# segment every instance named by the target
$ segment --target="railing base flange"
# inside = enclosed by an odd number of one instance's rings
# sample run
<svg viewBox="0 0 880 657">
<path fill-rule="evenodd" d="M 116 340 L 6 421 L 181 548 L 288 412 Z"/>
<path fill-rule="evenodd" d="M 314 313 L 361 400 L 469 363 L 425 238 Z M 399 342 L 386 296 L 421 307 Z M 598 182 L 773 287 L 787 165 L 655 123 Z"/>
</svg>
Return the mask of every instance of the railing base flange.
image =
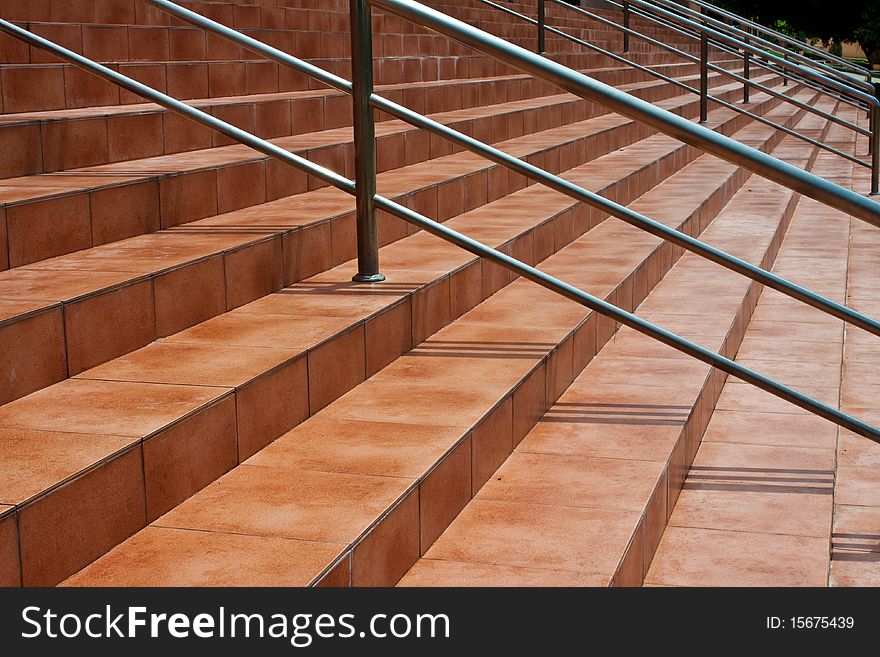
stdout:
<svg viewBox="0 0 880 657">
<path fill-rule="evenodd" d="M 387 279 L 382 273 L 377 273 L 375 274 L 357 274 L 352 277 L 352 282 L 371 283 L 381 282 Z"/>
</svg>

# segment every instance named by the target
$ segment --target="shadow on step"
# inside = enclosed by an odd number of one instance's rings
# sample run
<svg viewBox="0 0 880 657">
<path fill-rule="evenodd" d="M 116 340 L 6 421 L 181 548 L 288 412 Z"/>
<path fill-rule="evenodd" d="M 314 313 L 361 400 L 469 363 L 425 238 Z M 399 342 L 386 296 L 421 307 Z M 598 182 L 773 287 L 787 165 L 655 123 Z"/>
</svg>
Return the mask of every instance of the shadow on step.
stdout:
<svg viewBox="0 0 880 657">
<path fill-rule="evenodd" d="M 584 403 L 568 402 L 558 402 L 544 414 L 544 422 L 626 425 L 663 426 L 684 426 L 691 411 L 690 407 L 684 406 L 644 404 Z"/>
</svg>

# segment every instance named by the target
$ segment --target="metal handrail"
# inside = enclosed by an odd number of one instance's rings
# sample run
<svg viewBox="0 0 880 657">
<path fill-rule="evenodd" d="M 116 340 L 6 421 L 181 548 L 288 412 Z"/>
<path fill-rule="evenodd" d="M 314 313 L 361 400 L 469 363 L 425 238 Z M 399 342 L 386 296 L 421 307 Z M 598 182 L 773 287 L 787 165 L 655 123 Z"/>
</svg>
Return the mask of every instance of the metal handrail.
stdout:
<svg viewBox="0 0 880 657">
<path fill-rule="evenodd" d="M 712 38 L 733 47 L 774 62 L 783 69 L 793 69 L 802 75 L 815 80 L 824 85 L 828 85 L 840 92 L 860 99 L 870 107 L 870 130 L 824 112 L 816 108 L 808 110 L 854 131 L 869 137 L 870 162 L 792 131 L 793 135 L 847 160 L 871 170 L 871 195 L 880 192 L 880 102 L 874 95 L 866 93 L 847 84 L 796 64 L 759 48 L 750 39 L 748 43 L 737 38 L 720 32 L 706 25 L 675 14 L 644 0 L 627 0 L 626 5 L 632 5 L 630 11 L 636 10 L 636 14 L 652 20 L 653 16 L 639 13 L 638 9 L 647 8 L 694 31 L 701 43 L 701 53 L 700 62 L 703 80 L 708 69 L 717 70 L 752 87 L 759 86 L 747 78 L 714 66 L 708 62 L 708 39 Z M 700 88 L 701 104 L 701 120 L 705 120 L 707 110 L 706 104 L 710 98 L 705 83 Z M 798 105 L 799 101 L 762 86 L 762 90 L 785 99 L 789 103 Z M 550 0 L 569 9 L 593 17 L 592 13 L 557 0 Z M 692 55 L 682 53 L 686 58 L 693 59 Z M 640 38 L 645 35 L 635 32 Z"/>
<path fill-rule="evenodd" d="M 696 11 L 685 5 L 668 0 L 650 0 L 649 4 L 660 5 L 671 11 L 687 16 L 694 20 L 702 21 L 741 40 L 747 38 L 766 49 L 770 48 L 778 50 L 806 65 L 821 68 L 826 76 L 831 76 L 850 86 L 858 86 L 868 93 L 875 94 L 874 85 L 860 78 L 853 78 L 845 75 L 840 71 L 823 63 L 807 57 L 796 51 L 753 34 L 719 20 L 707 14 Z"/>
<path fill-rule="evenodd" d="M 372 5 L 433 30 L 476 50 L 551 83 L 573 94 L 604 106 L 618 113 L 648 125 L 683 142 L 750 170 L 793 190 L 876 226 L 880 226 L 880 204 L 866 197 L 665 110 L 505 40 L 477 29 L 459 20 L 413 1 L 391 0 L 369 0 Z"/>
<path fill-rule="evenodd" d="M 812 138 L 735 104 L 709 94 L 707 80 L 701 74 L 701 89 L 696 88 L 574 36 L 554 27 L 545 25 L 541 28 L 540 22 L 528 16 L 490 0 L 477 0 L 481 3 L 535 25 L 539 26 L 539 33 L 546 31 L 555 34 L 650 75 L 700 96 L 707 101 L 711 101 L 808 143 L 842 158 L 870 169 L 871 164 L 857 157 Z M 711 70 L 727 76 L 809 112 L 870 137 L 871 132 L 861 127 L 769 87 L 681 50 L 585 10 L 565 3 L 560 0 L 552 0 L 609 26 L 647 41 L 691 61 L 698 63 L 705 69 Z M 706 122 L 708 111 L 707 102 L 701 105 L 701 122 Z"/>
<path fill-rule="evenodd" d="M 402 219 L 475 255 L 490 260 L 539 285 L 712 366 L 858 434 L 880 443 L 880 429 L 825 404 L 665 329 L 486 245 L 374 192 L 370 200 L 374 206 Z M 0 30 L 54 55 L 102 78 L 216 131 L 236 141 L 297 168 L 351 195 L 357 195 L 360 184 L 271 143 L 122 74 L 0 18 Z M 188 11 L 164 0 L 146 0 L 154 5 L 169 9 Z M 362 17 L 354 17 L 353 25 L 369 26 L 369 10 Z M 352 13 L 364 9 L 367 5 L 356 0 L 352 4 Z"/>
<path fill-rule="evenodd" d="M 865 67 L 860 66 L 846 59 L 820 49 L 803 41 L 777 31 L 773 29 L 702 0 L 689 0 L 694 4 L 754 29 L 797 48 L 810 52 L 826 60 L 848 68 L 855 73 L 865 77 L 870 84 L 872 77 L 871 71 Z"/>
<path fill-rule="evenodd" d="M 369 96 L 371 106 L 399 119 L 438 135 L 462 147 L 568 196 L 612 215 L 634 226 L 701 256 L 760 283 L 874 334 L 880 336 L 880 323 L 831 300 L 811 292 L 797 285 L 725 252 L 592 192 L 440 123 L 374 93 Z M 245 35 L 190 10 L 180 7 L 169 0 L 146 0 L 157 7 L 197 27 L 203 28 L 282 65 L 288 66 L 309 75 L 331 87 L 349 94 L 354 93 L 354 85 L 346 80 L 249 36 Z M 378 274 L 378 269 L 369 270 L 369 264 L 363 262 L 358 271 Z"/>
<path fill-rule="evenodd" d="M 655 24 L 696 40 L 700 40 L 700 34 L 672 23 L 637 7 L 632 8 L 627 0 L 604 0 L 610 4 L 625 9 L 629 15 L 645 18 Z M 550 0 L 564 7 L 586 15 L 595 20 L 602 22 L 623 32 L 626 37 L 631 33 L 641 39 L 668 49 L 668 45 L 630 28 L 628 19 L 625 17 L 622 25 L 576 6 L 568 4 L 561 0 Z M 761 67 L 825 93 L 848 104 L 860 107 L 866 107 L 866 105 L 846 95 L 835 95 L 828 90 L 793 73 L 777 67 L 772 68 L 766 63 L 758 62 Z M 744 59 L 744 64 L 751 59 L 753 53 L 743 53 L 738 49 L 713 41 L 712 46 L 717 49 Z M 845 84 L 861 86 L 868 93 L 875 95 L 873 85 L 847 77 L 839 77 L 837 71 L 830 69 L 837 79 Z M 737 37 L 747 43 L 751 43 L 754 37 L 745 32 Z M 812 60 L 808 60 L 811 66 L 815 64 Z M 696 56 L 690 55 L 697 62 Z M 742 81 L 747 83 L 747 77 Z M 746 84 L 744 91 L 749 88 Z M 684 52 L 676 49 L 680 53 Z"/>
<path fill-rule="evenodd" d="M 627 0 L 604 0 L 609 4 L 621 8 L 624 16 L 624 26 L 628 25 L 630 16 L 645 18 L 655 24 L 692 39 L 700 39 L 699 33 L 689 30 L 639 8 L 632 8 Z M 824 92 L 848 104 L 864 108 L 868 106 L 855 99 L 843 96 L 837 96 L 813 82 L 807 80 L 797 74 L 757 60 L 758 64 L 763 68 L 786 76 L 783 83 L 785 87 L 787 79 L 795 80 L 799 83 Z M 751 53 L 744 53 L 736 49 L 714 41 L 713 47 L 719 50 L 742 57 L 745 65 L 752 57 Z M 847 77 L 838 77 L 844 84 L 855 84 L 860 86 L 868 93 L 876 95 L 872 85 Z M 743 41 L 747 43 L 751 42 L 752 35 L 742 36 Z M 744 102 L 747 102 L 748 94 L 747 84 L 744 88 Z M 625 32 L 625 43 L 628 38 Z M 810 65 L 814 65 L 811 59 Z"/>
</svg>

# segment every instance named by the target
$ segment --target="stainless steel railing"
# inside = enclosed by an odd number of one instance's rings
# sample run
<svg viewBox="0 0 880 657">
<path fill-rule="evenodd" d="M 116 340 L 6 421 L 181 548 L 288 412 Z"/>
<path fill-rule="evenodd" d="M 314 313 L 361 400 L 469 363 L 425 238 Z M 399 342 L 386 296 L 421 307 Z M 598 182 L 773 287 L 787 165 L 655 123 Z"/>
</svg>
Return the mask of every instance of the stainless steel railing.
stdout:
<svg viewBox="0 0 880 657">
<path fill-rule="evenodd" d="M 874 88 L 869 78 L 864 80 L 866 72 L 863 68 L 859 77 L 854 78 L 827 64 L 823 61 L 805 56 L 799 51 L 765 38 L 761 36 L 715 18 L 709 12 L 708 8 L 698 11 L 687 6 L 670 0 L 642 0 L 631 3 L 630 12 L 654 22 L 658 21 L 659 15 L 652 10 L 662 8 L 672 13 L 709 26 L 739 40 L 747 39 L 765 50 L 781 52 L 788 58 L 807 66 L 819 69 L 822 74 L 871 94 L 875 95 Z M 624 3 L 629 4 L 629 0 L 608 0 L 611 4 L 620 6 Z M 806 44 L 801 44 L 815 52 L 823 52 Z"/>
<path fill-rule="evenodd" d="M 786 51 L 783 58 L 759 47 L 774 45 L 743 32 L 744 39 L 719 31 L 710 25 L 711 19 L 692 20 L 679 14 L 692 11 L 675 3 L 676 11 L 668 11 L 657 4 L 669 0 L 629 0 L 625 2 L 608 1 L 624 8 L 624 24 L 619 25 L 594 13 L 558 0 L 549 0 L 572 11 L 620 31 L 627 37 L 639 38 L 700 65 L 700 88 L 687 87 L 689 91 L 700 94 L 700 121 L 706 122 L 709 100 L 735 111 L 746 114 L 764 123 L 769 122 L 741 107 L 709 95 L 707 77 L 710 70 L 743 83 L 744 100 L 748 101 L 750 88 L 758 89 L 851 130 L 868 138 L 870 162 L 793 130 L 779 127 L 785 132 L 846 160 L 871 170 L 871 194 L 880 193 L 880 102 L 873 93 L 873 85 L 846 77 L 839 79 L 793 62 L 787 58 L 809 60 L 798 53 Z M 763 60 L 776 65 L 769 69 L 783 76 L 783 80 L 814 81 L 807 84 L 818 91 L 839 98 L 851 98 L 869 108 L 870 130 L 793 98 L 786 94 L 752 80 L 749 72 L 751 63 L 764 67 Z M 699 42 L 701 53 L 698 57 L 634 30 L 628 20 L 633 13 L 668 28 L 682 27 L 678 31 Z M 732 54 L 743 57 L 744 76 L 709 62 L 708 56 L 710 44 Z M 539 31 L 548 31 L 596 50 L 594 46 L 567 33 L 546 25 L 538 27 Z M 537 24 L 535 20 L 489 0 L 478 1 Z M 624 61 L 639 68 L 644 69 L 628 59 L 616 57 L 618 61 Z M 862 90 L 862 85 L 867 86 L 872 93 Z M 538 0 L 542 8 L 546 0 Z M 839 72 L 831 70 L 832 75 L 837 76 Z"/>
<path fill-rule="evenodd" d="M 642 34 L 628 27 L 622 26 L 589 11 L 565 3 L 560 0 L 552 0 L 627 35 L 633 35 L 654 45 L 700 65 L 700 87 L 697 88 L 665 75 L 660 72 L 574 36 L 562 30 L 545 24 L 542 29 L 537 20 L 491 0 L 477 0 L 478 2 L 524 21 L 538 26 L 539 33 L 548 32 L 559 36 L 673 85 L 700 96 L 700 121 L 704 123 L 708 120 L 708 105 L 710 101 L 721 106 L 734 111 L 845 159 L 866 166 L 871 166 L 859 158 L 760 115 L 709 93 L 708 71 L 713 71 L 744 83 L 744 96 L 748 101 L 748 87 L 752 87 L 806 111 L 870 137 L 870 131 L 807 103 L 802 102 L 785 93 L 712 63 L 708 59 L 708 40 L 701 40 L 701 57 L 696 56 L 665 43 Z M 543 0 L 538 7 L 545 6 Z"/>
<path fill-rule="evenodd" d="M 731 21 L 747 27 L 753 31 L 762 34 L 781 45 L 783 43 L 795 49 L 807 52 L 831 65 L 839 66 L 863 78 L 870 84 L 872 79 L 872 74 L 870 70 L 843 58 L 832 54 L 803 41 L 784 34 L 734 13 L 702 0 L 688 0 L 693 4 L 713 13 L 724 17 Z"/>
<path fill-rule="evenodd" d="M 866 423 L 664 329 L 635 315 L 466 236 L 376 193 L 375 182 L 353 181 L 204 112 L 0 18 L 0 30 L 54 55 L 104 79 L 223 134 L 264 154 L 282 161 L 357 197 L 368 189 L 371 195 L 367 200 L 373 211 L 357 221 L 373 221 L 374 225 L 358 232 L 359 275 L 354 279 L 372 283 L 380 281 L 377 270 L 364 272 L 360 265 L 360 256 L 370 250 L 369 264 L 378 265 L 374 209 L 381 209 L 468 251 L 498 264 L 542 286 L 772 394 L 870 439 L 880 443 L 880 429 Z M 354 84 L 301 60 L 165 0 L 145 0 L 176 16 L 312 76 L 332 87 L 351 93 L 356 90 L 364 96 L 353 107 L 363 115 L 357 120 L 372 120 L 372 108 L 376 107 L 437 133 L 564 193 L 597 206 L 651 232 L 822 310 L 880 335 L 880 323 L 810 292 L 772 274 L 642 216 L 478 141 L 374 94 L 370 86 L 370 77 Z M 353 78 L 364 72 L 355 62 L 364 63 L 369 50 L 365 38 L 371 24 L 369 6 L 365 0 L 351 0 L 352 25 L 362 32 L 359 36 L 352 34 L 352 45 L 361 49 L 353 63 Z M 359 157 L 374 160 L 356 168 L 358 175 L 375 175 L 375 142 L 369 144 L 362 131 L 355 145 L 361 149 Z"/>
</svg>

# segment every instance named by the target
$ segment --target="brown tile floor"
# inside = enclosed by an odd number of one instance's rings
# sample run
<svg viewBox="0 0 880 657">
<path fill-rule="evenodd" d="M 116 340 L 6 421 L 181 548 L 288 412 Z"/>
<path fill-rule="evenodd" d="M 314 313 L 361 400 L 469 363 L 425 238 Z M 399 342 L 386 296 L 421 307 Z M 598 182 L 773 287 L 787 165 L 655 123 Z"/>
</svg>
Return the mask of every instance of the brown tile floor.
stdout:
<svg viewBox="0 0 880 657">
<path fill-rule="evenodd" d="M 848 484 L 859 487 L 835 452 L 838 428 L 790 405 L 760 397 L 743 383 L 728 381 L 713 416 L 646 580 L 649 584 L 680 586 L 823 586 L 830 583 L 858 584 L 857 568 L 864 563 L 865 583 L 870 583 L 871 550 L 869 541 L 849 538 L 868 528 L 855 522 L 850 530 L 846 502 Z M 841 389 L 841 366 L 846 362 L 843 323 L 813 310 L 803 311 L 796 302 L 771 291 L 764 291 L 736 359 L 837 407 Z M 848 287 L 846 261 L 851 226 L 844 216 L 807 199 L 801 199 L 773 270 L 843 303 Z M 819 154 L 814 172 L 827 176 L 853 168 Z M 838 552 L 841 566 L 839 582 L 836 573 Z M 846 335 L 859 331 L 847 326 Z"/>
<path fill-rule="evenodd" d="M 880 503 L 877 496 L 878 480 L 875 475 L 880 459 L 880 445 L 860 436 L 841 429 L 837 444 L 837 463 L 831 557 L 830 586 L 880 586 Z M 841 409 L 862 418 L 876 426 L 880 425 L 877 401 L 877 360 L 880 356 L 880 339 L 859 329 L 848 327 L 844 335 Z M 876 271 L 877 258 L 880 253 L 880 241 L 875 227 L 852 218 L 850 222 L 850 237 L 846 285 L 847 305 L 874 318 L 880 317 L 880 305 L 877 301 L 880 285 Z M 868 184 L 868 178 L 859 171 L 853 171 L 853 187 L 858 190 Z"/>
<path fill-rule="evenodd" d="M 154 526 L 324 541 L 352 544 L 389 505 L 397 524 L 410 513 L 404 503 L 393 506 L 434 463 L 450 450 L 499 399 L 510 392 L 516 381 L 483 379 L 478 386 L 461 386 L 461 380 L 503 357 L 508 362 L 512 345 L 514 362 L 539 360 L 584 314 L 576 305 L 536 290 L 529 284 L 518 282 L 432 338 L 253 457 L 249 461 L 158 520 Z M 609 221 L 580 238 L 613 251 L 612 233 L 633 231 Z M 73 582 L 112 581 L 115 576 L 95 564 Z M 354 549 L 352 569 L 354 580 L 375 581 L 363 573 L 363 550 Z M 455 465 L 448 458 L 450 475 L 468 486 L 467 460 Z M 596 280 L 590 285 L 596 292 L 613 289 L 603 271 L 593 270 Z M 614 264 L 620 271 L 637 265 L 638 252 L 632 249 L 626 258 L 617 258 Z M 583 510 L 585 526 L 598 527 L 610 516 Z M 565 272 L 569 256 L 565 249 L 549 261 Z M 522 322 L 531 315 L 541 329 L 523 335 Z M 119 559 L 130 550 L 128 541 L 115 550 L 112 559 Z M 408 378 L 415 373 L 426 375 L 415 388 Z M 338 522 L 326 524 L 326 513 L 340 513 Z M 350 500 L 357 500 L 365 513 L 355 513 Z M 386 574 L 397 573 L 391 583 L 403 573 L 388 567 Z M 581 283 L 590 284 L 587 274 L 580 272 Z M 328 434 L 333 436 L 330 452 L 325 445 Z M 467 361 L 456 360 L 451 354 L 467 356 Z M 395 434 L 388 436 L 387 426 L 395 426 Z M 275 510 L 270 514 L 262 510 L 265 504 Z M 400 441 L 412 446 L 401 452 Z M 706 190 L 717 183 L 704 180 Z M 502 431 L 513 434 L 509 422 Z M 650 240 L 641 248 L 650 253 Z M 506 303 L 522 298 L 528 303 Z M 539 299 L 548 305 L 536 309 Z M 392 535 L 401 530 L 387 526 Z M 438 414 L 440 408 L 455 410 Z M 437 402 L 445 394 L 448 402 Z"/>
<path fill-rule="evenodd" d="M 474 586 L 502 583 L 517 585 L 640 585 L 665 523 L 668 505 L 674 501 L 670 473 L 675 472 L 678 455 L 690 434 L 700 430 L 704 381 L 711 370 L 629 329 L 622 329 L 588 366 L 433 545 L 401 581 L 400 586 L 445 585 L 445 576 L 457 583 Z M 721 348 L 749 289 L 748 282 L 727 271 L 715 270 L 711 287 L 698 283 L 706 276 L 702 259 L 688 253 L 664 278 L 639 307 L 639 314 L 667 326 L 667 320 L 681 313 L 690 326 L 692 308 L 698 306 L 703 313 L 699 323 L 700 342 L 710 348 Z M 748 260 L 759 261 L 770 247 L 786 201 L 774 185 L 751 179 L 710 225 L 701 238 Z M 748 223 L 749 241 L 739 240 L 744 221 Z"/>
</svg>

